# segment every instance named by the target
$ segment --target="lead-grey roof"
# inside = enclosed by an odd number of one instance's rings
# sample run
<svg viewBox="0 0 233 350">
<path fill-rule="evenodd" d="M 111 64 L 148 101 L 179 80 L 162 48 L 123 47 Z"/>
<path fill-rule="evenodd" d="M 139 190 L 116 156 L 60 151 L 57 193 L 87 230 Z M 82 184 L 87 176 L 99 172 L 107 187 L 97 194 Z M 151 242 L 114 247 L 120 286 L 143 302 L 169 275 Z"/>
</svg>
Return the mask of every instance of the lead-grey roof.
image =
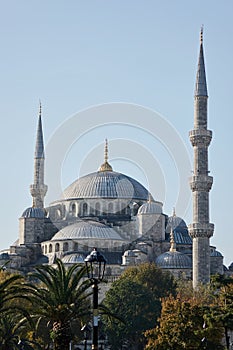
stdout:
<svg viewBox="0 0 233 350">
<path fill-rule="evenodd" d="M 210 255 L 212 257 L 223 257 L 222 254 L 218 251 L 217 250 L 213 250 Z"/>
<path fill-rule="evenodd" d="M 174 230 L 173 233 L 174 239 L 176 244 L 183 244 L 192 245 L 192 239 L 188 233 L 184 232 L 182 232 Z"/>
<path fill-rule="evenodd" d="M 158 266 L 164 269 L 191 269 L 192 267 L 192 262 L 190 257 L 177 251 L 172 251 L 174 252 L 168 251 L 158 256 L 155 262 Z"/>
<path fill-rule="evenodd" d="M 65 227 L 58 232 L 53 236 L 52 240 L 65 240 L 70 239 L 74 240 L 83 239 L 103 239 L 107 240 L 107 239 L 120 241 L 124 241 L 124 239 L 120 237 L 120 235 L 113 229 L 99 222 L 91 221 L 87 221 L 81 220 L 71 225 Z"/>
<path fill-rule="evenodd" d="M 68 254 L 63 257 L 62 260 L 63 263 L 68 264 L 84 263 L 84 260 L 86 256 L 84 254 L 80 253 L 71 253 L 73 254 Z"/>
<path fill-rule="evenodd" d="M 195 92 L 195 96 L 208 96 L 207 89 L 206 78 L 205 69 L 204 58 L 203 49 L 203 45 L 201 42 L 200 47 L 200 51 L 199 56 L 197 73 L 196 80 Z"/>
<path fill-rule="evenodd" d="M 138 215 L 147 214 L 161 214 L 162 212 L 162 205 L 157 202 L 149 202 L 145 203 L 140 207 L 138 211 Z"/>
<path fill-rule="evenodd" d="M 30 207 L 28 208 L 22 213 L 21 217 L 28 218 L 44 218 L 45 216 L 45 211 L 43 209 L 34 207 Z"/>
<path fill-rule="evenodd" d="M 65 189 L 63 193 L 63 199 L 86 198 L 111 198 L 134 199 L 147 200 L 149 193 L 146 188 L 134 179 L 126 175 L 117 172 L 111 171 L 101 171 L 89 174 L 78 179 Z"/>
<path fill-rule="evenodd" d="M 40 114 L 39 113 L 38 125 L 37 129 L 36 140 L 35 153 L 34 158 L 44 158 L 44 149 L 43 138 L 42 123 L 41 118 L 41 114 Z M 41 110 L 40 112 L 41 113 Z"/>
</svg>

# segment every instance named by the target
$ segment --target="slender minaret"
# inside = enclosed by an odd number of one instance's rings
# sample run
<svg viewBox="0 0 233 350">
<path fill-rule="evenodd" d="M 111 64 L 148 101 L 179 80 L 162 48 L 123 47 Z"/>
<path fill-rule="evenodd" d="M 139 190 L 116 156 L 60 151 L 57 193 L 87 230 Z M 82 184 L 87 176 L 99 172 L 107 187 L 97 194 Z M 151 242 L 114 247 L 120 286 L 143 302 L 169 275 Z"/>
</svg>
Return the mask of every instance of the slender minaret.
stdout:
<svg viewBox="0 0 233 350">
<path fill-rule="evenodd" d="M 33 198 L 33 207 L 35 208 L 39 208 L 43 209 L 44 207 L 44 198 L 46 194 L 47 190 L 47 186 L 44 183 L 44 159 L 45 161 L 44 154 L 43 131 L 42 132 L 41 110 L 41 104 L 40 102 L 39 113 L 38 124 L 36 138 L 36 142 L 34 158 L 34 182 L 30 187 L 30 191 Z"/>
<path fill-rule="evenodd" d="M 194 129 L 189 134 L 190 139 L 194 152 L 194 164 L 193 175 L 190 180 L 190 185 L 193 195 L 193 223 L 189 225 L 189 232 L 193 240 L 193 287 L 196 288 L 199 283 L 207 284 L 210 279 L 210 253 L 209 238 L 213 235 L 214 225 L 209 222 L 209 191 L 211 190 L 213 179 L 209 174 L 208 165 L 208 150 L 212 137 L 212 131 L 207 129 L 207 102 L 208 98 L 207 89 L 203 50 L 203 27 L 200 34 L 200 49 L 196 81 L 194 111 Z"/>
</svg>

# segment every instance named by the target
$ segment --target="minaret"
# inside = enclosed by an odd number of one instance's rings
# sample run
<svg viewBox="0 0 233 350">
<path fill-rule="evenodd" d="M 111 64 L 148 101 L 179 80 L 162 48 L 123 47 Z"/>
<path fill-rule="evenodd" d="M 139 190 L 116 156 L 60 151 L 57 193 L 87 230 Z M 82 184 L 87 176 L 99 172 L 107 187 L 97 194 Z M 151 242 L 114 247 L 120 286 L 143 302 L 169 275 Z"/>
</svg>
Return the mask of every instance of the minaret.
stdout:
<svg viewBox="0 0 233 350">
<path fill-rule="evenodd" d="M 35 208 L 39 208 L 43 209 L 44 207 L 44 198 L 46 194 L 47 190 L 47 186 L 44 183 L 44 159 L 45 161 L 44 154 L 43 131 L 42 132 L 41 110 L 41 104 L 40 102 L 39 113 L 38 124 L 36 138 L 36 143 L 34 157 L 34 182 L 30 187 L 30 191 L 33 198 L 33 207 Z"/>
<path fill-rule="evenodd" d="M 208 165 L 208 150 L 212 137 L 212 131 L 207 129 L 207 103 L 208 97 L 205 70 L 203 48 L 203 27 L 200 34 L 200 49 L 196 81 L 194 109 L 194 129 L 189 134 L 190 139 L 194 152 L 194 164 L 193 175 L 190 180 L 190 185 L 193 196 L 193 223 L 189 225 L 189 233 L 193 240 L 193 287 L 196 288 L 199 283 L 207 284 L 210 279 L 210 253 L 209 238 L 213 235 L 214 225 L 209 222 L 209 191 L 211 190 L 213 179 L 209 174 Z"/>
</svg>

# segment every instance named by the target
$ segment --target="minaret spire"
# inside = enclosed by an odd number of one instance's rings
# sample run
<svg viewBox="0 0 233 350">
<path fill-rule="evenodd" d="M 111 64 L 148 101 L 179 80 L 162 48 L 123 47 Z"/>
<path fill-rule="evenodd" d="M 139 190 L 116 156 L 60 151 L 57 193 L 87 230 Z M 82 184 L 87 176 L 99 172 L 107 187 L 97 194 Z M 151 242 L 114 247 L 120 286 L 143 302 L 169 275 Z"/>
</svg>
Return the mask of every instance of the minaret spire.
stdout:
<svg viewBox="0 0 233 350">
<path fill-rule="evenodd" d="M 33 207 L 40 208 L 44 209 L 44 198 L 46 194 L 47 190 L 47 186 L 44 183 L 44 148 L 43 135 L 41 115 L 42 115 L 42 109 L 41 102 L 40 102 L 39 106 L 38 127 L 37 125 L 36 141 L 34 157 L 34 182 L 30 187 L 30 191 L 33 198 Z"/>
<path fill-rule="evenodd" d="M 203 28 L 202 26 L 200 37 L 200 49 L 197 72 L 196 81 L 194 109 L 194 129 L 189 134 L 190 139 L 194 152 L 194 164 L 193 175 L 190 180 L 190 185 L 193 195 L 193 223 L 189 227 L 189 232 L 193 240 L 193 285 L 195 289 L 199 283 L 208 283 L 210 278 L 210 255 L 209 238 L 213 235 L 214 225 L 209 222 L 209 191 L 211 190 L 213 179 L 209 174 L 208 163 L 208 150 L 212 137 L 212 131 L 207 129 L 207 104 L 208 100 L 206 79 L 203 49 Z"/>
<path fill-rule="evenodd" d="M 200 49 L 199 53 L 198 66 L 196 79 L 195 96 L 208 96 L 207 89 L 206 77 L 205 68 L 204 58 L 203 47 L 203 26 L 201 27 L 200 36 Z"/>
</svg>

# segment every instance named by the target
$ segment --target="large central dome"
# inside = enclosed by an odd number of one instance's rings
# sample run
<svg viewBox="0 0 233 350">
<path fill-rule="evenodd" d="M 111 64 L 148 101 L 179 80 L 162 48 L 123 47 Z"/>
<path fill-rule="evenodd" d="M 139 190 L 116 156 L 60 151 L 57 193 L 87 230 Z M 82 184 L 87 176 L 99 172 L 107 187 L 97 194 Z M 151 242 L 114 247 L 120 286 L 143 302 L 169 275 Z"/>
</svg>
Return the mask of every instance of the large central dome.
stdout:
<svg viewBox="0 0 233 350">
<path fill-rule="evenodd" d="M 75 181 L 63 191 L 63 199 L 90 198 L 115 198 L 128 199 L 147 200 L 149 194 L 146 188 L 134 179 L 124 174 L 112 171 L 99 171 L 87 175 L 80 178 Z"/>
</svg>

